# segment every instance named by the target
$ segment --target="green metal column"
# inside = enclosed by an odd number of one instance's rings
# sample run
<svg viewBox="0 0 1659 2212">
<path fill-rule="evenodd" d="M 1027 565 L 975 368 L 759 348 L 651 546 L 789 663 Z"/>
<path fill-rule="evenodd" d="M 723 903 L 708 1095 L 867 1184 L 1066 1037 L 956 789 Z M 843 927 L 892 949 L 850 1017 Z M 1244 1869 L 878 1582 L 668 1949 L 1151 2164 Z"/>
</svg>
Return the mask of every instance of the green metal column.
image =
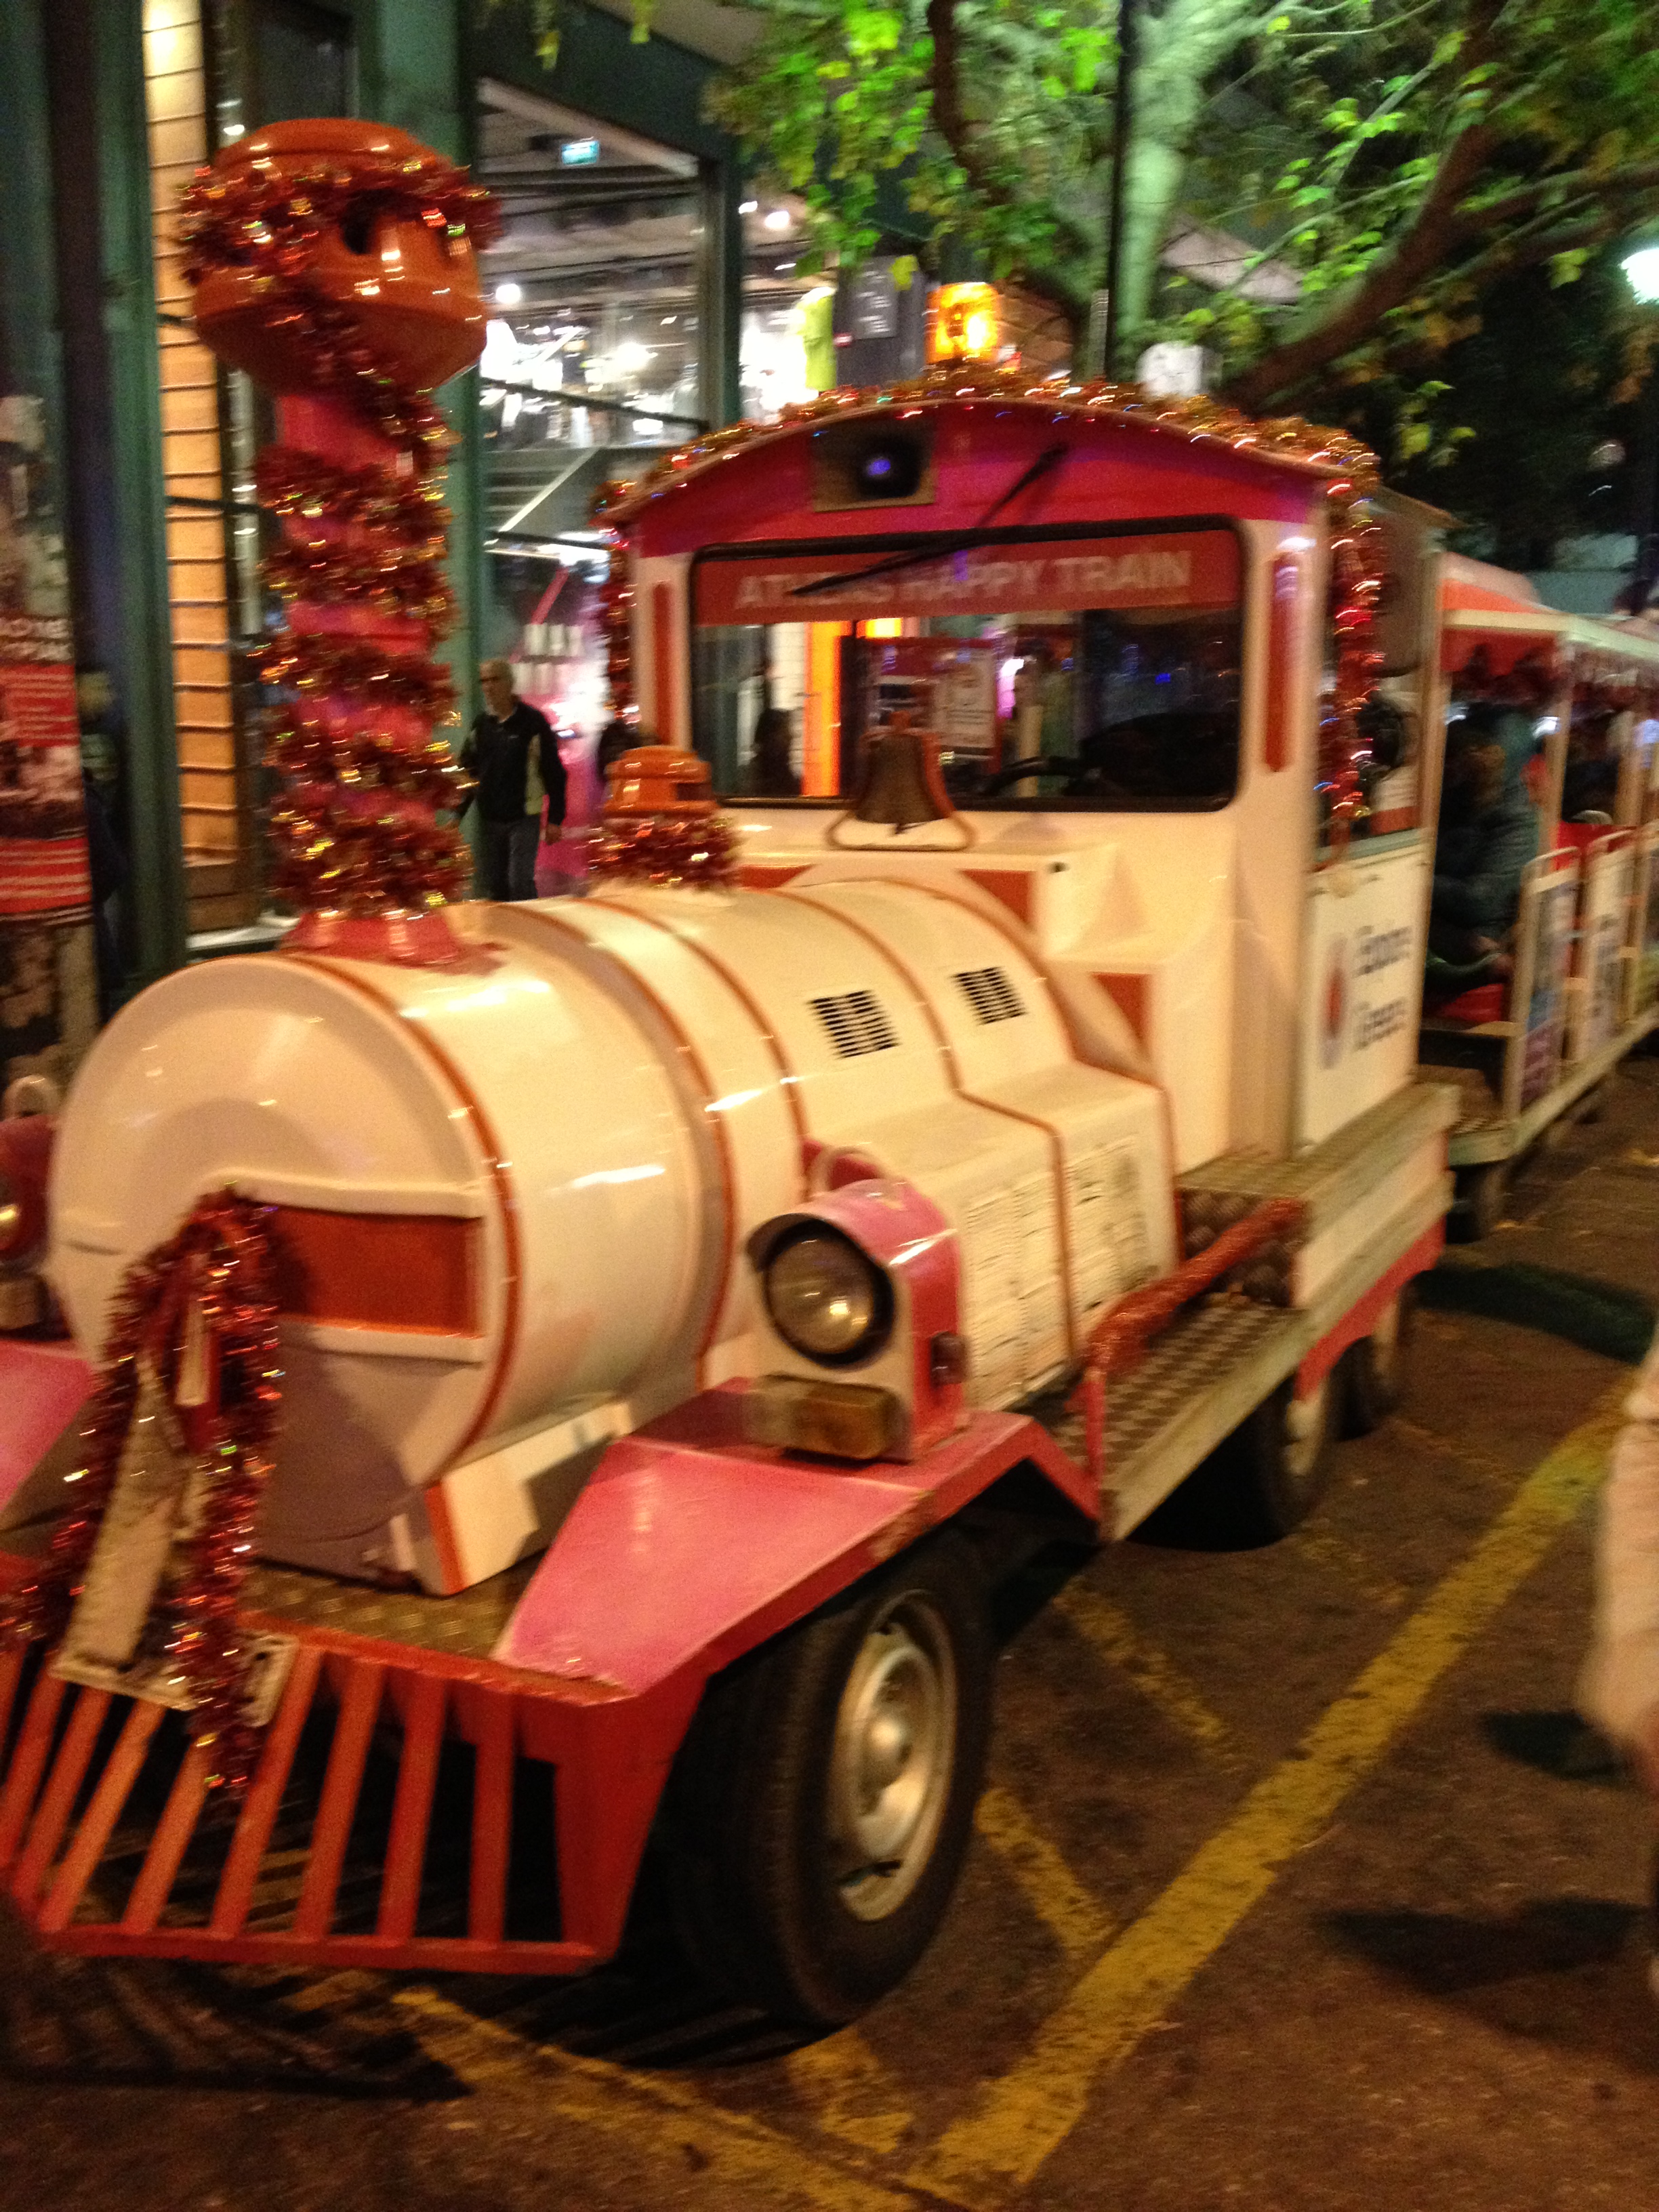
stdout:
<svg viewBox="0 0 1659 2212">
<path fill-rule="evenodd" d="M 91 923 L 61 920 L 74 897 L 46 884 L 31 890 L 28 872 L 35 839 L 72 862 L 85 853 L 52 817 L 60 805 L 79 804 L 74 782 L 79 757 L 69 744 L 33 744 L 66 705 L 73 655 L 62 543 L 64 424 L 42 10 L 29 0 L 12 0 L 0 9 L 0 383 L 8 463 L 25 489 L 21 509 L 8 492 L 6 640 L 0 642 L 0 660 L 15 665 L 19 734 L 19 805 L 27 811 L 18 827 L 17 867 L 9 885 L 15 908 L 0 917 L 0 1090 L 16 1076 L 40 1073 L 64 1084 L 96 1031 L 97 997 Z M 45 826 L 28 827 L 44 807 Z"/>
<path fill-rule="evenodd" d="M 121 652 L 114 673 L 128 727 L 131 901 L 136 930 L 137 981 L 141 985 L 182 964 L 185 956 L 185 897 L 178 751 L 173 680 L 146 110 L 144 95 L 142 0 L 93 0 L 92 67 L 99 140 L 87 155 L 98 162 L 102 287 L 114 466 L 109 490 L 124 556 L 120 567 Z"/>
<path fill-rule="evenodd" d="M 470 11 L 458 0 L 359 0 L 359 100 L 363 115 L 404 129 L 452 161 L 468 162 L 473 152 L 472 80 L 465 18 Z M 455 676 L 458 703 L 465 723 L 477 712 L 477 646 L 478 616 L 483 604 L 482 471 L 477 374 L 471 370 L 446 386 L 441 401 L 457 440 L 447 473 L 447 499 L 453 515 L 448 571 L 457 602 L 456 625 L 441 651 Z"/>
</svg>

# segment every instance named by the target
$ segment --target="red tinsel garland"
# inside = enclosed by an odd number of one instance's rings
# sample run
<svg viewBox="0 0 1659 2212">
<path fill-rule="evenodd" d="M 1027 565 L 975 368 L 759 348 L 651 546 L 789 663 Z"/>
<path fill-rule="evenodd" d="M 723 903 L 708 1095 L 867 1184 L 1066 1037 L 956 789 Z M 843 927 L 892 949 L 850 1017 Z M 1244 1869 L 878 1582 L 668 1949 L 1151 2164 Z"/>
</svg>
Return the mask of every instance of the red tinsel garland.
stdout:
<svg viewBox="0 0 1659 2212">
<path fill-rule="evenodd" d="M 1375 689 L 1381 655 L 1371 644 L 1376 610 L 1382 581 L 1383 535 L 1364 503 L 1366 493 L 1376 487 L 1370 473 L 1364 486 L 1352 478 L 1338 478 L 1326 488 L 1334 526 L 1330 550 L 1329 620 L 1335 640 L 1334 686 L 1321 724 L 1318 789 L 1328 807 L 1326 835 L 1333 849 L 1343 849 L 1365 805 L 1358 764 L 1366 750 L 1357 718 Z"/>
<path fill-rule="evenodd" d="M 611 714 L 617 719 L 628 719 L 635 707 L 631 630 L 634 593 L 628 565 L 628 547 L 625 538 L 612 537 L 610 571 L 598 594 L 599 625 L 605 641 L 607 679 Z"/>
<path fill-rule="evenodd" d="M 324 540 L 275 548 L 264 558 L 265 581 L 288 601 L 305 598 L 368 607 L 376 612 L 422 622 L 436 635 L 451 628 L 454 602 L 443 571 L 430 559 L 403 554 L 365 557 Z"/>
<path fill-rule="evenodd" d="M 81 1591 L 134 1418 L 141 1356 L 150 1359 L 170 1397 L 176 1394 L 185 1340 L 192 1328 L 207 1345 L 214 1385 L 206 1405 L 192 1414 L 192 1443 L 207 1471 L 207 1494 L 183 1587 L 173 1594 L 162 1622 L 161 1649 L 188 1697 L 191 1738 L 211 1753 L 210 1784 L 239 1790 L 251 1773 L 259 1739 L 241 1712 L 246 1667 L 234 1614 L 253 1556 L 254 1527 L 280 1401 L 279 1346 L 266 1208 L 226 1191 L 201 1200 L 177 1233 L 128 1268 L 114 1303 L 100 1381 L 83 1438 L 88 1449 L 71 1511 L 58 1522 L 44 1570 L 14 1592 L 0 1613 L 0 1644 L 60 1640 Z"/>
<path fill-rule="evenodd" d="M 590 874 L 597 878 L 621 878 L 661 886 L 720 887 L 732 882 L 737 864 L 732 825 L 721 816 L 679 817 L 663 814 L 605 821 L 592 835 L 589 850 Z"/>
<path fill-rule="evenodd" d="M 309 693 L 362 693 L 363 707 L 401 706 L 431 720 L 449 717 L 453 712 L 454 686 L 448 671 L 424 656 L 389 653 L 380 644 L 340 635 L 284 631 L 272 642 L 252 648 L 248 659 L 266 684 Z"/>
<path fill-rule="evenodd" d="M 456 810 L 470 786 L 445 738 L 434 736 L 415 746 L 392 732 L 357 727 L 341 732 L 291 706 L 276 709 L 267 726 L 266 762 L 298 782 L 364 782 L 366 771 L 375 785 L 397 797 L 417 799 L 439 809 Z"/>
<path fill-rule="evenodd" d="M 428 478 L 392 479 L 379 468 L 344 469 L 301 450 L 274 446 L 262 451 L 256 462 L 256 489 L 260 503 L 281 517 L 297 516 L 368 526 L 381 542 L 397 541 L 437 560 L 442 556 L 450 515 L 438 485 Z"/>
<path fill-rule="evenodd" d="M 181 198 L 179 234 L 190 283 L 231 267 L 252 271 L 269 304 L 270 323 L 307 354 L 313 388 L 345 403 L 370 429 L 401 449 L 401 469 L 343 466 L 290 446 L 266 449 L 255 467 L 258 498 L 289 526 L 286 540 L 266 555 L 266 581 L 288 601 L 311 608 L 362 609 L 442 635 L 452 626 L 454 600 L 441 569 L 448 516 L 433 475 L 448 447 L 448 432 L 431 400 L 375 343 L 373 310 L 333 300 L 313 277 L 319 247 L 342 230 L 419 222 L 452 240 L 489 245 L 500 233 L 494 197 L 434 154 L 402 159 L 369 153 L 307 163 L 202 170 Z M 289 629 L 250 656 L 265 684 L 300 696 L 277 705 L 267 726 L 267 761 L 291 780 L 272 815 L 274 889 L 302 910 L 371 915 L 430 910 L 465 890 L 471 860 L 457 825 L 435 817 L 459 807 L 466 787 L 443 740 L 404 733 L 373 718 L 387 708 L 429 721 L 454 720 L 451 676 L 432 659 L 345 631 Z"/>
<path fill-rule="evenodd" d="M 308 273 L 323 236 L 346 225 L 417 221 L 447 236 L 485 246 L 500 235 L 501 215 L 494 196 L 435 155 L 425 152 L 402 161 L 365 154 L 306 167 L 204 168 L 181 196 L 179 230 L 186 281 L 197 285 L 210 271 L 228 266 L 249 269 L 267 283 L 273 327 L 284 326 L 312 359 L 315 389 L 337 392 L 392 443 L 407 447 L 420 473 L 439 464 L 448 447 L 449 433 L 433 402 L 386 365 L 355 314 L 316 288 Z"/>
</svg>

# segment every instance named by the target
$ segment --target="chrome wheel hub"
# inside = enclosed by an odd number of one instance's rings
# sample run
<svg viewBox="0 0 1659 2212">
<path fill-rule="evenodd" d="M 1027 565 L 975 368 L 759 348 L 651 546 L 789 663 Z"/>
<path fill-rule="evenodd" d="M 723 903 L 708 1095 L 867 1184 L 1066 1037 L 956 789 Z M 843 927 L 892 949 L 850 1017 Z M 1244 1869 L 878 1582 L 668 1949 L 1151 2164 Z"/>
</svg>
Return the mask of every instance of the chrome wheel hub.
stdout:
<svg viewBox="0 0 1659 2212">
<path fill-rule="evenodd" d="M 1329 1395 L 1333 1382 L 1328 1373 L 1312 1393 L 1304 1397 L 1292 1398 L 1286 1412 L 1283 1459 L 1285 1470 L 1295 1485 L 1306 1485 L 1317 1468 L 1323 1440 Z"/>
<path fill-rule="evenodd" d="M 895 1598 L 871 1626 L 856 1656 L 837 1710 L 828 1800 L 828 1838 L 836 1879 L 847 1909 L 863 1920 L 881 1919 L 896 1909 L 919 1881 L 934 1847 L 950 1790 L 957 1723 L 957 1677 L 948 1632 L 934 1606 L 918 1592 Z"/>
</svg>

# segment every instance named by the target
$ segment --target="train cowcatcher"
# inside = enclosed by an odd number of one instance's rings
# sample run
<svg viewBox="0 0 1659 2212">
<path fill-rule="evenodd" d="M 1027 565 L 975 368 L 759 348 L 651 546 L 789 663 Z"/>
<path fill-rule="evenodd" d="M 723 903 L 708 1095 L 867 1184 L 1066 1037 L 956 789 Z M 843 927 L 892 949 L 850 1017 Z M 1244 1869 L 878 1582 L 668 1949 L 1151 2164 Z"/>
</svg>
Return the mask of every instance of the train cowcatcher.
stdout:
<svg viewBox="0 0 1659 2212">
<path fill-rule="evenodd" d="M 1414 736 L 1432 663 L 1432 521 L 1378 494 L 1350 441 L 1133 392 L 954 363 L 890 392 L 830 394 L 775 423 L 713 434 L 613 495 L 618 704 L 635 689 L 641 741 L 619 777 L 723 793 L 731 880 L 652 883 L 618 867 L 584 899 L 452 906 L 441 957 L 311 928 L 282 951 L 191 967 L 146 990 L 97 1040 L 57 1124 L 47 1269 L 77 1349 L 0 1344 L 9 1404 L 0 1547 L 11 1585 L 35 1577 L 87 1473 L 80 1398 L 143 1256 L 176 1247 L 182 1288 L 133 1343 L 149 1447 L 126 1441 L 62 1641 L 0 1653 L 0 1866 L 40 1942 L 112 1955 L 569 1974 L 616 1953 L 648 1839 L 660 1845 L 691 1947 L 739 1995 L 797 2021 L 846 2021 L 902 1978 L 945 1913 L 969 1835 L 991 1720 L 990 1584 L 1039 1545 L 1121 1538 L 1162 1509 L 1237 1543 L 1282 1534 L 1315 1503 L 1338 1431 L 1376 1423 L 1397 1399 L 1408 1286 L 1440 1249 L 1453 1094 L 1413 1079 L 1431 836 Z M 212 1267 L 252 1267 L 274 1311 L 282 1407 L 252 1535 L 225 1542 L 247 1769 L 224 1789 L 154 1631 L 201 1523 Z"/>
</svg>

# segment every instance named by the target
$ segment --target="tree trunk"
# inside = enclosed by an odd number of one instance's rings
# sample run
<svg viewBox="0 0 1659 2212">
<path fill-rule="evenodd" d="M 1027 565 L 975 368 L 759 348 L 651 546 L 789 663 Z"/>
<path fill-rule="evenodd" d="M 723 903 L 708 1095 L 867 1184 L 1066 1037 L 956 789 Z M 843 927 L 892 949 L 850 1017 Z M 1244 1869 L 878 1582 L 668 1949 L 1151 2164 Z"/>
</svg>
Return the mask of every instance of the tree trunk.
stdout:
<svg viewBox="0 0 1659 2212">
<path fill-rule="evenodd" d="M 1237 40 L 1255 12 L 1246 0 L 1171 0 L 1160 13 L 1146 12 L 1139 20 L 1140 50 L 1128 161 L 1118 325 L 1122 355 L 1133 362 L 1151 316 L 1158 282 L 1158 258 L 1177 206 L 1189 153 L 1207 104 L 1206 83 L 1211 71 Z"/>
</svg>

